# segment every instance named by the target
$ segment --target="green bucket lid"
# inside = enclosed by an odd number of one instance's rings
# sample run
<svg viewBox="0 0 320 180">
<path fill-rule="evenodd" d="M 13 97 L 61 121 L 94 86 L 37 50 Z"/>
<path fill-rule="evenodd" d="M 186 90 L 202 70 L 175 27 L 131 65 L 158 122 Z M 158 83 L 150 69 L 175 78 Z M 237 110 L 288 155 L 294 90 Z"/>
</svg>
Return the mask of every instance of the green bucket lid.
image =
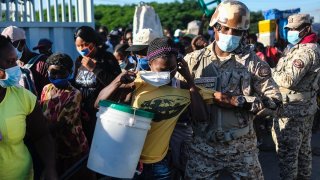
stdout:
<svg viewBox="0 0 320 180">
<path fill-rule="evenodd" d="M 124 112 L 128 113 L 133 114 L 147 118 L 153 119 L 154 115 L 155 114 L 144 110 L 143 110 L 132 107 L 128 105 L 123 104 L 119 104 L 111 101 L 105 100 L 103 100 L 99 102 L 99 106 L 106 107 L 110 107 L 110 108 L 118 110 Z"/>
</svg>

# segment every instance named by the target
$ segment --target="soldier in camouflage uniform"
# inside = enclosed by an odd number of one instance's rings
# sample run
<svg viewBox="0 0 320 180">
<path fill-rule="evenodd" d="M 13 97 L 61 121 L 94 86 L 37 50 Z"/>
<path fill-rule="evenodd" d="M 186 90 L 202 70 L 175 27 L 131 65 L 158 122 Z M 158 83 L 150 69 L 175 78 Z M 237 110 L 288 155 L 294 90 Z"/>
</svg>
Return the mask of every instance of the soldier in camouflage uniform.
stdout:
<svg viewBox="0 0 320 180">
<path fill-rule="evenodd" d="M 216 8 L 209 25 L 214 27 L 216 41 L 203 49 L 195 51 L 186 55 L 185 59 L 194 78 L 196 84 L 207 88 L 216 90 L 213 104 L 209 106 L 210 118 L 205 122 L 201 122 L 194 125 L 194 138 L 189 147 L 189 157 L 185 173 L 186 179 L 216 179 L 221 173 L 227 171 L 234 179 L 263 179 L 263 175 L 258 158 L 257 140 L 253 127 L 253 115 L 268 108 L 275 110 L 281 103 L 281 96 L 278 87 L 271 77 L 271 70 L 267 63 L 260 60 L 248 46 L 241 44 L 245 32 L 249 27 L 250 17 L 250 13 L 247 7 L 242 3 L 238 1 L 224 1 Z"/>
<path fill-rule="evenodd" d="M 277 152 L 279 157 L 280 175 L 281 179 L 311 179 L 311 170 L 312 160 L 311 145 L 312 127 L 314 115 L 317 109 L 316 94 L 318 89 L 319 71 L 320 66 L 319 62 L 320 54 L 319 46 L 316 44 L 317 36 L 311 30 L 311 20 L 309 14 L 297 14 L 289 17 L 287 26 L 288 30 L 288 40 L 293 46 L 284 57 L 282 57 L 274 70 L 272 70 L 272 75 L 275 81 L 278 85 L 283 98 L 283 108 L 279 116 L 279 119 L 275 121 L 272 133 L 274 141 L 276 144 Z"/>
</svg>

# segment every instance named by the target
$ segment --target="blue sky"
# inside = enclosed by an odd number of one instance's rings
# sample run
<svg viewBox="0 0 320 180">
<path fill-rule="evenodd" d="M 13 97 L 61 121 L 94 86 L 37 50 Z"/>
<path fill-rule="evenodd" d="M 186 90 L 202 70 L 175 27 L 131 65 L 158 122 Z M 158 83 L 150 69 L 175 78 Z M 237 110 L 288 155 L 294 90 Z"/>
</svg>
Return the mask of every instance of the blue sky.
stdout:
<svg viewBox="0 0 320 180">
<path fill-rule="evenodd" d="M 308 13 L 315 17 L 315 22 L 320 22 L 320 0 L 239 0 L 246 4 L 251 11 L 266 10 L 276 8 L 280 10 L 299 8 L 301 9 L 301 13 Z M 94 0 L 95 5 L 96 4 L 115 4 L 119 5 L 130 4 L 136 4 L 140 2 L 141 0 Z M 172 2 L 175 0 L 143 0 L 145 2 L 150 2 L 155 1 L 159 3 Z"/>
</svg>

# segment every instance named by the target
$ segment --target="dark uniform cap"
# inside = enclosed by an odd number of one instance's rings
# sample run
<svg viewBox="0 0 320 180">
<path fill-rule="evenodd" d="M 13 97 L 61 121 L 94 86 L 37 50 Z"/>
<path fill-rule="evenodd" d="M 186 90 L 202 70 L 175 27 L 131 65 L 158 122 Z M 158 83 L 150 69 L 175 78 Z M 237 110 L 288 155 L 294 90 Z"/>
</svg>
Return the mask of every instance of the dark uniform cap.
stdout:
<svg viewBox="0 0 320 180">
<path fill-rule="evenodd" d="M 42 38 L 44 39 L 40 39 L 38 42 L 38 45 L 34 47 L 33 46 L 33 50 L 35 50 L 45 46 L 51 46 L 52 44 L 52 42 L 48 39 Z"/>
</svg>

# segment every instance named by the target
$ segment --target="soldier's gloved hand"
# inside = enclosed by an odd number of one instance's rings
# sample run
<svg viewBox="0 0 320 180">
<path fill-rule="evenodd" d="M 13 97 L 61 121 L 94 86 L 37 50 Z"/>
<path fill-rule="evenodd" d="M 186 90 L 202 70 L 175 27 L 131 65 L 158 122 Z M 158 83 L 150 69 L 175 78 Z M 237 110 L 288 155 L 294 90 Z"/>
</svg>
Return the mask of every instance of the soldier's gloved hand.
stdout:
<svg viewBox="0 0 320 180">
<path fill-rule="evenodd" d="M 260 101 L 262 101 L 264 107 L 267 108 L 274 110 L 275 110 L 282 105 L 282 102 L 276 99 L 272 98 L 273 99 L 268 98 L 264 98 Z"/>
<path fill-rule="evenodd" d="M 241 107 L 253 113 L 257 113 L 259 111 L 264 108 L 262 103 L 257 97 L 253 96 L 238 96 L 239 107 Z"/>
<path fill-rule="evenodd" d="M 233 96 L 225 94 L 221 92 L 216 91 L 213 95 L 213 101 L 217 104 L 224 107 L 238 107 L 239 103 L 238 102 L 238 96 Z"/>
<path fill-rule="evenodd" d="M 274 117 L 276 114 L 276 110 L 274 110 L 267 108 L 265 108 L 261 110 L 255 115 L 255 119 L 261 119 L 269 116 Z"/>
<path fill-rule="evenodd" d="M 261 100 L 265 108 L 273 109 L 273 110 L 277 108 L 277 106 L 272 100 L 268 98 L 265 98 Z"/>
</svg>

